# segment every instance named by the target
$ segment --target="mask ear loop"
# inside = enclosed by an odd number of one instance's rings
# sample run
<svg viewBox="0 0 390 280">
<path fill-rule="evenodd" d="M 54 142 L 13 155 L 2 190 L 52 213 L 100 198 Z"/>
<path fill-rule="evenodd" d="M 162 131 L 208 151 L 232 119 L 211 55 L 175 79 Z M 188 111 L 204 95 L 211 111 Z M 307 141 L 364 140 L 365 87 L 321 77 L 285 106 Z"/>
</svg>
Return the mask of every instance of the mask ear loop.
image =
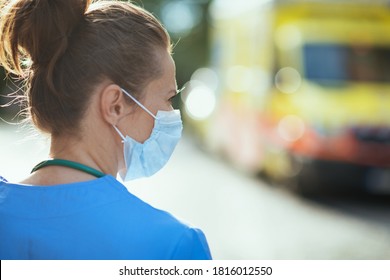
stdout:
<svg viewBox="0 0 390 280">
<path fill-rule="evenodd" d="M 122 139 L 123 141 L 121 142 L 125 141 L 126 138 L 125 137 L 119 130 L 115 125 L 112 125 L 113 127 L 117 132 Z"/>
<path fill-rule="evenodd" d="M 125 90 L 122 88 L 120 89 L 129 97 L 138 105 L 143 109 L 155 119 L 157 119 L 157 117 L 149 110 L 141 103 L 137 100 Z"/>
<path fill-rule="evenodd" d="M 130 98 L 139 106 L 143 109 L 155 119 L 157 119 L 157 117 L 141 103 L 137 100 L 124 89 L 122 88 L 120 89 Z M 121 142 L 124 142 L 126 138 L 114 124 L 113 127 L 117 132 L 122 139 L 123 141 Z"/>
</svg>

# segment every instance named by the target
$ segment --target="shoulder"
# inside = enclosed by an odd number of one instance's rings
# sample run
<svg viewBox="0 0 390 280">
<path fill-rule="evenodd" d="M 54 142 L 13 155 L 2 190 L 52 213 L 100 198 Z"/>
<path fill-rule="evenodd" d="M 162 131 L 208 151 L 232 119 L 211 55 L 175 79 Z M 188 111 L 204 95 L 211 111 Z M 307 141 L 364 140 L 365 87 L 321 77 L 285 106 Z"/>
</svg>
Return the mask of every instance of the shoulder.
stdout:
<svg viewBox="0 0 390 280">
<path fill-rule="evenodd" d="M 133 229 L 136 224 L 138 230 L 143 233 L 142 240 L 148 239 L 151 244 L 155 244 L 155 247 L 165 247 L 164 251 L 167 255 L 163 258 L 188 260 L 193 259 L 211 259 L 211 255 L 205 235 L 200 229 L 192 227 L 190 224 L 178 218 L 169 212 L 156 208 L 138 197 L 132 194 L 119 182 L 125 190 L 127 198 L 122 205 L 117 204 L 119 210 L 121 208 L 121 217 L 125 217 L 124 224 L 130 224 Z M 129 214 L 124 216 L 124 212 Z"/>
<path fill-rule="evenodd" d="M 174 250 L 172 255 L 172 259 L 183 260 L 208 260 L 212 259 L 208 243 L 204 234 L 199 228 L 188 227 L 183 230 Z"/>
</svg>

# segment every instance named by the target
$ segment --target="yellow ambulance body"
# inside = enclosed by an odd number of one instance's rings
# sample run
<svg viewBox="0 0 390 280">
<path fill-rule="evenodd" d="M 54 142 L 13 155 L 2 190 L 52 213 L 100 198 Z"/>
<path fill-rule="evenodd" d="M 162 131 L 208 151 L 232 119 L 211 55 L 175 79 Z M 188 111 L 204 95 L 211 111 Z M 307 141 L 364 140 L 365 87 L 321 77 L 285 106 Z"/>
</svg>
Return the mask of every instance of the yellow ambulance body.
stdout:
<svg viewBox="0 0 390 280">
<path fill-rule="evenodd" d="M 390 7 L 377 1 L 276 1 L 258 0 L 238 1 L 232 0 L 222 1 L 215 0 L 211 7 L 211 58 L 210 67 L 196 72 L 190 82 L 185 96 L 186 120 L 207 147 L 228 157 L 230 161 L 243 170 L 251 172 L 262 172 L 273 179 L 286 180 L 299 190 L 306 191 L 320 185 L 328 187 L 361 186 L 370 192 L 390 192 Z M 201 114 L 197 115 L 195 102 L 200 102 Z"/>
</svg>

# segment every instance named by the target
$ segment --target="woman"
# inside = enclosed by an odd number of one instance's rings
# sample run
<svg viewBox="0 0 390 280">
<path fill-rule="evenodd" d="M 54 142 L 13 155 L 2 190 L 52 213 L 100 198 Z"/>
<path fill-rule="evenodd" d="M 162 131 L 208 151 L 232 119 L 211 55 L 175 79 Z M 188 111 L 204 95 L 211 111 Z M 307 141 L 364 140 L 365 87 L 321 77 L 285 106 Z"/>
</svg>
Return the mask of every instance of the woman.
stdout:
<svg viewBox="0 0 390 280">
<path fill-rule="evenodd" d="M 115 179 L 118 172 L 124 181 L 154 174 L 166 163 L 181 135 L 182 126 L 180 113 L 172 108 L 171 99 L 176 95 L 175 66 L 170 54 L 170 40 L 166 31 L 151 14 L 133 4 L 116 1 L 103 1 L 91 4 L 89 0 L 16 0 L 4 5 L 0 28 L 0 61 L 5 69 L 25 79 L 28 87 L 26 92 L 30 117 L 35 126 L 51 136 L 50 159 L 38 164 L 28 178 L 18 184 L 9 183 L 4 179 L 0 179 L 0 259 L 211 259 L 209 248 L 202 232 L 179 221 L 168 213 L 156 209 L 129 193 L 125 187 Z"/>
</svg>

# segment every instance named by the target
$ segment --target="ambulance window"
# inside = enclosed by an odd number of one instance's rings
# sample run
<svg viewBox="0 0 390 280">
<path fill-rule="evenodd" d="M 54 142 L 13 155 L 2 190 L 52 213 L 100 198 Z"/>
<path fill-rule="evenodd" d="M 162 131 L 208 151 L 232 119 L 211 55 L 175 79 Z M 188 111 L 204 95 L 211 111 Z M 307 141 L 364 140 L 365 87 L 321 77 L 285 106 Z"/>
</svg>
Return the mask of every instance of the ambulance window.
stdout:
<svg viewBox="0 0 390 280">
<path fill-rule="evenodd" d="M 390 82 L 390 48 L 358 45 L 353 46 L 336 44 L 309 44 L 304 46 L 303 51 L 303 60 L 304 71 L 306 79 L 323 84 L 338 84 L 348 82 Z"/>
</svg>

